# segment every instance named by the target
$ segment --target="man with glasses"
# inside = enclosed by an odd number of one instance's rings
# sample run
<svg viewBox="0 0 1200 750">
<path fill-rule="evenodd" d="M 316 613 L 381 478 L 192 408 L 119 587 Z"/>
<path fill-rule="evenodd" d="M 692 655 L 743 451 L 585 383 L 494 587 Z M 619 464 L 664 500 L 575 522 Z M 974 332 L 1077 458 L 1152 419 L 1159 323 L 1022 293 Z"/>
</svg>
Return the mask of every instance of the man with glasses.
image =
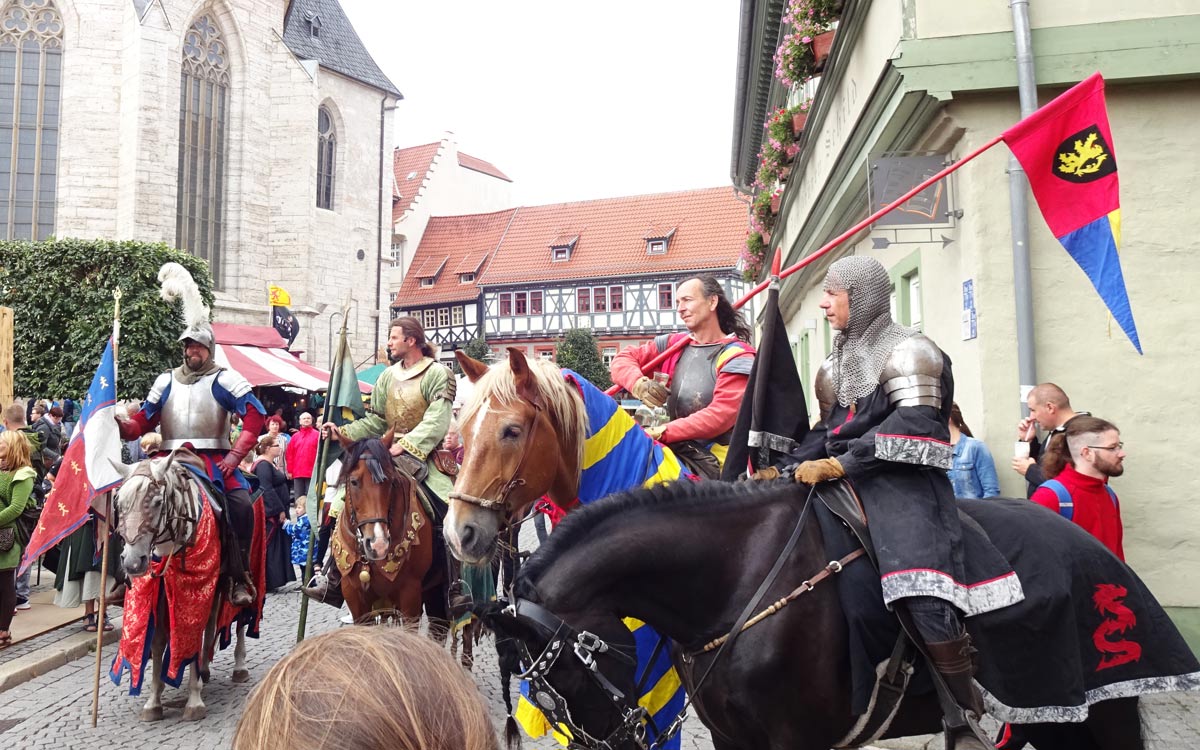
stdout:
<svg viewBox="0 0 1200 750">
<path fill-rule="evenodd" d="M 1069 461 L 1063 456 L 1065 466 L 1054 478 L 1043 483 L 1032 495 L 1031 500 L 1068 518 L 1094 536 L 1123 561 L 1123 529 L 1117 495 L 1108 485 L 1109 478 L 1121 476 L 1124 470 L 1123 463 L 1126 456 L 1118 428 L 1108 421 L 1090 416 L 1077 416 L 1067 423 L 1064 430 L 1065 440 L 1057 440 L 1048 447 L 1047 452 L 1069 451 Z"/>
</svg>

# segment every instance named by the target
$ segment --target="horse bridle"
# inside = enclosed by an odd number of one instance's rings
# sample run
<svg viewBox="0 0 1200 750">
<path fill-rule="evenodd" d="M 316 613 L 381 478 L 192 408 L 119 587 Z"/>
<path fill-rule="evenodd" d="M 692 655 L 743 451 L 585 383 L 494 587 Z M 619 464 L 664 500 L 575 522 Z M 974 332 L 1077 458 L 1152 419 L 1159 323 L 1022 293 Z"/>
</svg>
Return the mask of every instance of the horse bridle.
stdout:
<svg viewBox="0 0 1200 750">
<path fill-rule="evenodd" d="M 529 457 L 537 430 L 539 419 L 545 409 L 539 393 L 534 399 L 519 398 L 534 409 L 534 413 L 522 454 L 508 481 L 503 483 L 495 499 L 453 491 L 447 496 L 451 500 L 459 500 L 486 510 L 500 510 L 504 515 L 505 526 L 520 525 L 525 519 L 513 524 L 509 521 L 513 509 L 508 496 L 517 488 L 526 484 L 522 472 Z M 493 486 L 494 480 L 485 487 L 485 491 Z"/>
<path fill-rule="evenodd" d="M 155 493 L 161 494 L 164 500 L 164 507 L 160 516 L 163 521 L 162 527 L 151 539 L 149 545 L 151 549 L 165 542 L 176 542 L 182 547 L 190 546 L 195 531 L 197 519 L 185 514 L 179 513 L 174 503 L 168 506 L 166 489 L 168 484 L 165 472 L 171 468 L 170 465 L 164 469 L 164 476 L 162 480 L 155 479 L 154 474 L 148 466 L 144 469 L 140 466 L 135 468 L 131 476 L 144 476 L 148 481 L 148 488 L 143 494 L 142 504 L 147 505 Z M 135 539 L 148 531 L 152 531 L 148 513 L 144 517 L 136 532 Z M 119 504 L 116 509 L 119 513 Z"/>
<path fill-rule="evenodd" d="M 388 502 L 387 518 L 368 518 L 360 522 L 358 521 L 354 503 L 353 503 L 347 487 L 345 504 L 351 529 L 358 547 L 359 554 L 364 561 L 369 561 L 367 543 L 362 531 L 363 527 L 369 524 L 384 522 L 391 534 L 394 503 Z M 399 484 L 399 477 L 393 474 L 388 476 L 388 470 L 381 465 L 380 469 L 383 473 L 388 484 L 393 486 Z M 411 498 L 405 497 L 405 505 L 404 518 L 408 517 L 410 502 Z M 368 464 L 368 474 L 374 480 L 374 476 Z"/>
<path fill-rule="evenodd" d="M 565 727 L 570 735 L 567 746 L 569 750 L 612 750 L 625 740 L 633 740 L 641 750 L 655 750 L 669 740 L 675 731 L 664 732 L 652 743 L 647 743 L 644 721 L 649 717 L 646 709 L 633 702 L 597 668 L 595 655 L 606 653 L 636 668 L 636 659 L 617 649 L 589 631 L 579 631 L 541 605 L 526 599 L 515 598 L 505 611 L 509 615 L 531 622 L 548 637 L 547 646 L 534 658 L 523 640 L 515 639 L 527 670 L 515 676 L 530 682 L 530 697 L 552 725 Z M 604 739 L 593 737 L 575 722 L 566 700 L 547 679 L 547 675 L 561 656 L 568 652 L 578 659 L 591 679 L 609 699 L 620 718 L 620 724 Z"/>
</svg>

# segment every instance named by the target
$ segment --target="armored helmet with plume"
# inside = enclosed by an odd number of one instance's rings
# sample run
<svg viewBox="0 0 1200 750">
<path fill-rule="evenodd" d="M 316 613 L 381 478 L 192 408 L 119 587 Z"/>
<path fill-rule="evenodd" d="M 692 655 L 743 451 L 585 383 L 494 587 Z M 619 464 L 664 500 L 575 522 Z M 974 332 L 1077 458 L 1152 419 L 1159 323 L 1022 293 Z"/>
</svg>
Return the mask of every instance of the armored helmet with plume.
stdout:
<svg viewBox="0 0 1200 750">
<path fill-rule="evenodd" d="M 206 346 L 210 351 L 214 351 L 215 340 L 210 320 L 210 309 L 203 301 L 197 284 L 187 269 L 175 262 L 168 262 L 161 267 L 158 276 L 161 288 L 161 297 L 168 302 L 182 300 L 185 328 L 178 340 L 183 341 L 191 340 Z"/>
</svg>

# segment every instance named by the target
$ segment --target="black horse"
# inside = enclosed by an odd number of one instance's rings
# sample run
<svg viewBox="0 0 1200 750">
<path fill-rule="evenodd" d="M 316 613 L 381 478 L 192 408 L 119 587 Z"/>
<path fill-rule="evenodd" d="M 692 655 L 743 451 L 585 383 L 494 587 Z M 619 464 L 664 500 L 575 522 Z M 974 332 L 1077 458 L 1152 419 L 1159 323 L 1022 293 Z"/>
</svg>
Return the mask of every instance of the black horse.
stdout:
<svg viewBox="0 0 1200 750">
<path fill-rule="evenodd" d="M 697 693 L 694 684 L 712 666 L 715 652 L 702 647 L 730 630 L 793 533 L 806 491 L 787 481 L 767 483 L 681 483 L 616 495 L 571 514 L 529 560 L 513 588 L 513 605 L 495 607 L 487 618 L 499 635 L 522 643 L 532 696 L 554 721 L 566 721 L 577 747 L 639 748 L 638 711 L 623 696 L 634 695 L 633 638 L 620 618 L 636 617 L 673 639 L 673 660 L 689 689 L 695 712 L 711 731 L 716 750 L 762 749 L 826 750 L 845 737 L 854 722 L 847 620 L 837 583 L 822 583 L 740 635 L 733 648 L 721 656 Z M 1090 698 L 1075 705 L 1074 723 L 1021 725 L 1027 738 L 1037 747 L 1100 750 L 1139 750 L 1143 747 L 1133 682 L 1125 681 L 1126 690 L 1106 693 L 1108 700 L 1089 707 Z M 818 523 L 806 523 L 777 580 L 763 596 L 762 608 L 826 567 L 830 558 Z M 1007 524 L 1053 526 L 1065 560 L 1095 552 L 1096 542 L 1069 523 L 1055 528 L 1057 517 L 1024 501 L 987 501 Z M 932 692 L 906 696 L 885 738 L 939 732 L 942 713 Z M 1050 635 L 1026 628 L 1005 634 L 1016 647 L 1006 654 L 982 653 L 981 679 L 989 670 L 1020 670 Z M 1155 687 L 1157 680 L 1137 681 L 1138 690 L 1194 688 L 1198 672 L 1167 678 L 1168 687 Z M 1017 561 L 1013 563 L 1022 579 L 1046 576 Z M 847 566 L 870 566 L 865 557 Z M 1036 596 L 1029 606 L 1045 607 Z M 1015 532 L 1037 538 L 1035 530 Z"/>
</svg>

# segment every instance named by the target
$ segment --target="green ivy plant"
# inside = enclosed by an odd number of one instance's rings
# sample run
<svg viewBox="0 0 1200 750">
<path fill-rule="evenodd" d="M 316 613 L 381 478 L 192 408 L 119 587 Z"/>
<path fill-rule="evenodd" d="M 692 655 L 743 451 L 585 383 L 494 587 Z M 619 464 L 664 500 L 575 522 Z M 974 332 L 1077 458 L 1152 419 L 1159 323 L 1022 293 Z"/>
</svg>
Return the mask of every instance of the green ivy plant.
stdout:
<svg viewBox="0 0 1200 750">
<path fill-rule="evenodd" d="M 118 356 L 118 398 L 143 399 L 157 374 L 182 362 L 177 337 L 184 328 L 180 303 L 168 304 L 159 297 L 158 270 L 168 260 L 182 264 L 193 275 L 207 304 L 212 305 L 212 281 L 207 265 L 200 259 L 162 244 L 126 241 L 63 239 L 36 243 L 0 241 L 0 304 L 14 309 L 14 391 L 21 396 L 79 398 L 87 392 L 113 325 L 113 290 L 121 288 L 121 332 Z"/>
</svg>

